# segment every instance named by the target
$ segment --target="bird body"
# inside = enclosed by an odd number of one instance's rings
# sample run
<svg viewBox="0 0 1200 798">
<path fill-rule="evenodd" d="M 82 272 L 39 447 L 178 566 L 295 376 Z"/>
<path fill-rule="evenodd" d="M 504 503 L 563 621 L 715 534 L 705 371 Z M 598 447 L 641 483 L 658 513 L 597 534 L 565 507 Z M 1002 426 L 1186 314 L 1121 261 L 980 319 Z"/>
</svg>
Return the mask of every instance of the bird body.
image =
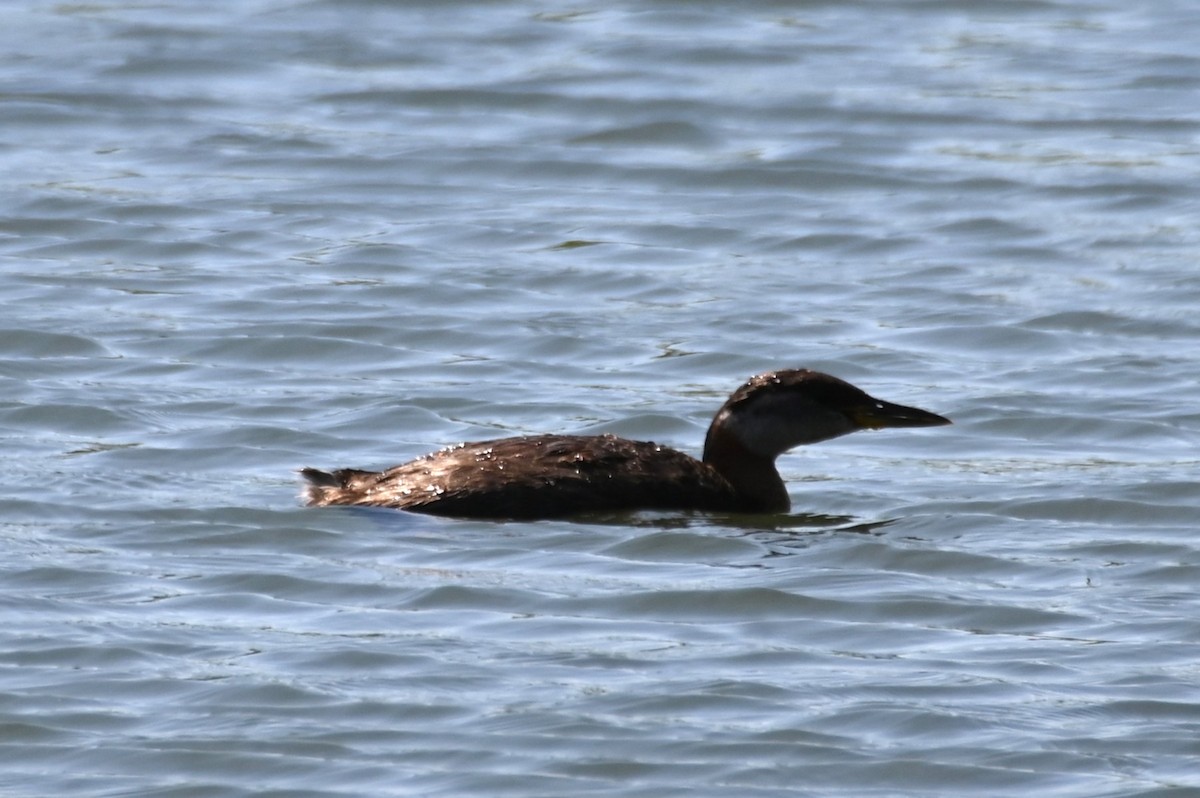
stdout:
<svg viewBox="0 0 1200 798">
<path fill-rule="evenodd" d="M 798 369 L 770 372 L 753 377 L 730 396 L 710 424 L 702 460 L 652 442 L 628 440 L 611 435 L 536 435 L 459 444 L 382 471 L 302 469 L 310 506 L 345 505 L 389 507 L 445 516 L 492 518 L 545 518 L 589 512 L 648 509 L 744 512 L 785 512 L 791 504 L 775 465 L 776 457 L 794 446 L 821 441 L 862 429 L 895 426 L 931 426 L 951 423 L 948 419 L 926 411 L 880 401 L 846 382 L 820 372 Z"/>
<path fill-rule="evenodd" d="M 301 473 L 315 485 L 309 489 L 314 503 L 399 507 L 407 510 L 462 517 L 550 517 L 585 512 L 619 510 L 628 508 L 738 510 L 739 497 L 730 484 L 712 467 L 681 452 L 649 442 L 628 440 L 614 436 L 540 435 L 467 443 L 443 449 L 382 472 L 340 470 L 327 474 L 307 468 Z"/>
</svg>

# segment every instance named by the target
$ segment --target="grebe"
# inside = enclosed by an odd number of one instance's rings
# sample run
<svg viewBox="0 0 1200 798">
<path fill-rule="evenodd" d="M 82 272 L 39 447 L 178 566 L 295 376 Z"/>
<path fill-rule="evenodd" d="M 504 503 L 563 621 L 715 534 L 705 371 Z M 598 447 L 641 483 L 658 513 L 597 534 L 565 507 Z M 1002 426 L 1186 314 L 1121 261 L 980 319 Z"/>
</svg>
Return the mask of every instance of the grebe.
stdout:
<svg viewBox="0 0 1200 798">
<path fill-rule="evenodd" d="M 935 413 L 878 400 L 843 380 L 804 368 L 758 374 L 735 391 L 718 411 L 707 432 L 702 461 L 654 443 L 623 439 L 612 435 L 537 435 L 459 444 L 380 472 L 346 469 L 327 472 L 305 467 L 300 472 L 308 482 L 307 497 L 309 506 L 346 505 L 386 507 L 445 516 L 484 518 L 546 518 L 593 511 L 624 511 L 644 509 L 700 510 L 757 513 L 787 512 L 791 502 L 774 462 L 778 456 L 796 446 L 818 442 L 860 430 L 890 427 L 923 427 L 950 424 L 950 420 Z"/>
</svg>

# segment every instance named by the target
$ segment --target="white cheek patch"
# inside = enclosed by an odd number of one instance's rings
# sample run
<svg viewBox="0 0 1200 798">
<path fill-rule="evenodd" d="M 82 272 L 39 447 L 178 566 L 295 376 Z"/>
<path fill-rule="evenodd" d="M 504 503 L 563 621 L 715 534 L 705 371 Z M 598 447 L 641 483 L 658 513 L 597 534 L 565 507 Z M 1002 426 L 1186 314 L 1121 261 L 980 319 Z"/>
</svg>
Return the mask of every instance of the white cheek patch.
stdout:
<svg viewBox="0 0 1200 798">
<path fill-rule="evenodd" d="M 737 408 L 736 412 L 723 411 L 721 415 L 722 424 L 730 432 L 749 450 L 761 456 L 773 458 L 795 446 L 822 441 L 852 432 L 858 427 L 844 414 L 792 395 L 772 394 L 754 400 Z"/>
</svg>

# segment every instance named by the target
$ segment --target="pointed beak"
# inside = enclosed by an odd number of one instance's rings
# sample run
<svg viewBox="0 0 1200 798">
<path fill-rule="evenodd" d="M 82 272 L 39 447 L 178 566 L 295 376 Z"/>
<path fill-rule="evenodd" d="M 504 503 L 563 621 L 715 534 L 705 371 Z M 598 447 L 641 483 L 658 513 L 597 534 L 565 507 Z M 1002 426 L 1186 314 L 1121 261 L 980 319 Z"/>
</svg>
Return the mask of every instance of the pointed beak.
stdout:
<svg viewBox="0 0 1200 798">
<path fill-rule="evenodd" d="M 853 421 L 863 428 L 875 429 L 913 427 L 923 427 L 947 425 L 952 423 L 950 419 L 922 409 L 895 404 L 873 398 L 867 403 L 848 412 Z"/>
</svg>

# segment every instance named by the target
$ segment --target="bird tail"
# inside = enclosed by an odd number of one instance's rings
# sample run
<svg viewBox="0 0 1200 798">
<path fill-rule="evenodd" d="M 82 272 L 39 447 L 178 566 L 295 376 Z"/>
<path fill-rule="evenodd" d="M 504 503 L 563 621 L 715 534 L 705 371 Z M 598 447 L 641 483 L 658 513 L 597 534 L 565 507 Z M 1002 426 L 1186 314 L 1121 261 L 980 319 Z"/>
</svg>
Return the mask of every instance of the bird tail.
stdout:
<svg viewBox="0 0 1200 798">
<path fill-rule="evenodd" d="M 327 494 L 331 491 L 341 487 L 334 474 L 313 468 L 307 467 L 299 469 L 299 473 L 307 483 L 304 487 L 300 497 L 306 501 L 308 506 L 321 506 L 328 503 Z"/>
<path fill-rule="evenodd" d="M 322 506 L 342 504 L 353 504 L 361 491 L 356 489 L 357 483 L 361 478 L 377 476 L 374 472 L 351 469 L 341 469 L 328 472 L 313 468 L 306 467 L 299 470 L 300 475 L 307 481 L 302 496 L 309 506 Z"/>
</svg>

